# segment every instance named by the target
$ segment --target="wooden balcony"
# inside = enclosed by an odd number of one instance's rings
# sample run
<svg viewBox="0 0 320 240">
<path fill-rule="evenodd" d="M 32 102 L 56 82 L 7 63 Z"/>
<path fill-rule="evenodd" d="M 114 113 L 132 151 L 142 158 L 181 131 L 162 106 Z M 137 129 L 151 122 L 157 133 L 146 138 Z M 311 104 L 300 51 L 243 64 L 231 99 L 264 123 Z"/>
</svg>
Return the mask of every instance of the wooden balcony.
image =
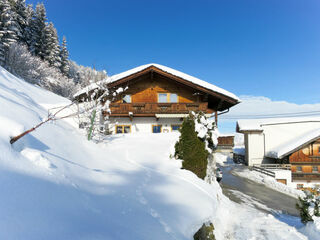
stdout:
<svg viewBox="0 0 320 240">
<path fill-rule="evenodd" d="M 290 163 L 298 165 L 299 164 L 305 164 L 307 163 L 312 165 L 313 164 L 320 164 L 320 156 L 306 156 L 305 154 L 305 156 L 298 158 L 292 158 L 290 159 Z"/>
<path fill-rule="evenodd" d="M 316 172 L 308 173 L 301 172 L 301 173 L 294 172 L 296 173 L 292 173 L 292 180 L 319 180 L 320 182 L 320 173 Z"/>
<path fill-rule="evenodd" d="M 128 116 L 129 112 L 133 112 L 133 115 L 150 116 L 156 114 L 187 114 L 191 111 L 201 111 L 205 113 L 212 113 L 212 111 L 208 109 L 208 103 L 203 103 L 114 103 L 110 104 L 111 115 Z"/>
</svg>

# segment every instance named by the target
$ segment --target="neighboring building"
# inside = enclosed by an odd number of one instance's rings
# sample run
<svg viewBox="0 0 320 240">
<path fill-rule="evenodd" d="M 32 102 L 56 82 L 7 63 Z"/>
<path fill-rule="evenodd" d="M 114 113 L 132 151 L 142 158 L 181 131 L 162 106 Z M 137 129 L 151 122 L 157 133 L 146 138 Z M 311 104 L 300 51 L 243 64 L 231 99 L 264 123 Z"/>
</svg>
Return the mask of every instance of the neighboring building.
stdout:
<svg viewBox="0 0 320 240">
<path fill-rule="evenodd" d="M 237 123 L 237 132 L 243 133 L 245 138 L 245 148 L 246 152 L 245 157 L 246 164 L 252 166 L 255 164 L 282 163 L 291 164 L 292 182 L 296 187 L 305 187 L 314 186 L 314 184 L 320 184 L 320 117 L 310 117 L 308 118 L 271 119 L 261 119 L 239 120 Z"/>
<path fill-rule="evenodd" d="M 221 152 L 231 153 L 233 151 L 234 143 L 234 134 L 220 134 L 218 138 L 218 142 L 217 149 L 216 151 Z"/>
<path fill-rule="evenodd" d="M 107 78 L 108 84 L 108 88 L 115 89 L 121 87 L 127 90 L 117 97 L 110 105 L 111 113 L 109 117 L 111 124 L 106 128 L 110 134 L 118 133 L 145 132 L 151 132 L 155 133 L 177 131 L 182 123 L 183 118 L 187 116 L 190 111 L 202 111 L 208 116 L 215 116 L 217 122 L 218 112 L 224 111 L 240 102 L 238 98 L 233 94 L 214 85 L 178 71 L 158 64 L 147 64 Z M 74 99 L 80 100 L 95 89 L 97 85 L 93 84 L 74 95 Z M 103 113 L 105 116 L 109 113 Z"/>
</svg>

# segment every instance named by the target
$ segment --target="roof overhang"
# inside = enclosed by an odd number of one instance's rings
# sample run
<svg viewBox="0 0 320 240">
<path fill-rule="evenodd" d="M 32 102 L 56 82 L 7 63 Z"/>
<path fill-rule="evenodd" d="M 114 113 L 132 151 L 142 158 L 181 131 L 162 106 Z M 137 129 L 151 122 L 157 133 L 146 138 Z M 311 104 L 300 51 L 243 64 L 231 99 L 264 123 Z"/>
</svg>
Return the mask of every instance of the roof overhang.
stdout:
<svg viewBox="0 0 320 240">
<path fill-rule="evenodd" d="M 231 93 L 212 84 L 175 70 L 161 65 L 155 64 L 149 64 L 147 65 L 138 67 L 116 75 L 109 77 L 106 81 L 108 88 L 115 88 L 119 86 L 122 86 L 132 80 L 137 78 L 150 72 L 152 73 L 154 72 L 177 82 L 184 85 L 192 88 L 196 90 L 207 94 L 216 98 L 220 99 L 220 102 L 217 111 L 223 111 L 241 102 L 238 97 Z M 97 88 L 97 84 L 93 84 L 75 94 L 74 97 L 77 100 L 81 99 L 91 92 Z"/>
</svg>

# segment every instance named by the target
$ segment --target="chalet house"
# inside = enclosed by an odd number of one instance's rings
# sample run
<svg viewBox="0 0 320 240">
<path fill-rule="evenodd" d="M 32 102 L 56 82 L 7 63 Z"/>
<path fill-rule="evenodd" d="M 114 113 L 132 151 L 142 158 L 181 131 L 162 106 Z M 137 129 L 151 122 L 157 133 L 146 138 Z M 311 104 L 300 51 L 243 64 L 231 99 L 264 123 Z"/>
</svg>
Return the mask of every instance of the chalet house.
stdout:
<svg viewBox="0 0 320 240">
<path fill-rule="evenodd" d="M 290 164 L 291 172 L 290 181 L 296 188 L 307 187 L 312 187 L 316 184 L 320 184 L 320 117 L 310 117 L 308 118 L 271 119 L 261 119 L 239 120 L 237 123 L 237 132 L 244 133 L 245 145 L 245 161 L 250 166 L 257 164 L 280 163 Z"/>
<path fill-rule="evenodd" d="M 103 113 L 104 115 L 109 114 L 110 124 L 106 127 L 109 134 L 125 133 L 146 132 L 152 133 L 169 132 L 178 130 L 182 122 L 183 118 L 187 116 L 190 111 L 202 111 L 208 116 L 214 116 L 217 122 L 219 113 L 227 110 L 240 102 L 237 96 L 225 90 L 207 82 L 165 66 L 157 64 L 147 64 L 132 69 L 119 74 L 108 77 L 107 81 L 109 89 L 116 89 L 120 87 L 127 90 L 118 96 L 110 105 L 111 113 Z M 80 100 L 97 87 L 95 83 L 75 94 L 74 98 Z"/>
</svg>

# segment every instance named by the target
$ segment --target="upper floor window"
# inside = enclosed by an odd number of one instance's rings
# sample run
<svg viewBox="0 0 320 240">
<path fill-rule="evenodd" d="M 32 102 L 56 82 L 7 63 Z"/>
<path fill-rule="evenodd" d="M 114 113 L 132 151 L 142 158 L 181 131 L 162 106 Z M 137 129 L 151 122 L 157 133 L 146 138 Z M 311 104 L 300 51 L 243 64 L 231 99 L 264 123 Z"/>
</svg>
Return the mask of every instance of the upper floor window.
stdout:
<svg viewBox="0 0 320 240">
<path fill-rule="evenodd" d="M 124 95 L 122 99 L 122 102 L 125 103 L 131 103 L 131 95 Z"/>
<path fill-rule="evenodd" d="M 318 166 L 312 166 L 312 172 L 318 172 Z"/>
<path fill-rule="evenodd" d="M 320 146 L 318 149 L 318 153 L 320 153 Z"/>
<path fill-rule="evenodd" d="M 296 171 L 298 172 L 302 172 L 302 167 L 301 166 L 297 166 Z"/>
<path fill-rule="evenodd" d="M 161 103 L 177 103 L 178 101 L 178 94 L 174 93 L 158 93 L 158 102 Z"/>
</svg>

